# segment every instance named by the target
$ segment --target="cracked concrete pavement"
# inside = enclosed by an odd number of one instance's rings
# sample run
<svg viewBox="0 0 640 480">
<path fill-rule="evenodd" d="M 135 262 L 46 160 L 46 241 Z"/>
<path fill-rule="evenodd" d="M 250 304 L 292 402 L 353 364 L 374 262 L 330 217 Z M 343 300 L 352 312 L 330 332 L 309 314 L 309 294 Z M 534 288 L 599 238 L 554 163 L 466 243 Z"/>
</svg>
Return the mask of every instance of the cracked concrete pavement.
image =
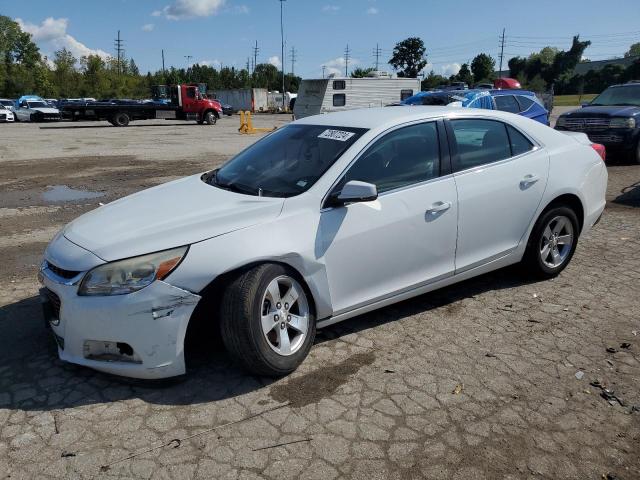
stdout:
<svg viewBox="0 0 640 480">
<path fill-rule="evenodd" d="M 229 143 L 217 152 L 215 138 L 206 148 L 190 142 L 189 152 L 140 156 L 134 151 L 104 156 L 110 147 L 90 153 L 64 151 L 67 140 L 56 140 L 55 131 L 19 124 L 4 150 L 16 151 L 22 136 L 30 135 L 36 155 L 0 159 L 0 254 L 3 261 L 0 279 L 0 325 L 4 342 L 0 354 L 0 478 L 157 479 L 313 479 L 598 479 L 609 473 L 623 480 L 640 478 L 640 409 L 640 357 L 640 166 L 611 164 L 607 209 L 599 225 L 580 241 L 571 265 L 555 280 L 531 283 L 514 269 L 505 269 L 362 316 L 320 331 L 310 356 L 296 373 L 278 380 L 250 376 L 230 361 L 217 340 L 212 340 L 191 365 L 187 377 L 153 384 L 120 379 L 58 361 L 53 340 L 42 324 L 35 275 L 43 249 L 58 227 L 101 202 L 218 164 L 228 155 Z M 100 199 L 46 202 L 41 194 L 51 184 L 105 193 Z M 83 141 L 104 144 L 106 134 L 144 138 L 146 128 L 102 130 L 82 129 Z M 624 405 L 600 397 L 600 388 L 590 385 L 595 379 L 616 393 Z M 221 122 L 211 130 L 232 141 L 235 121 Z M 188 126 L 181 135 L 201 135 L 202 127 Z M 39 154 L 45 147 L 53 150 L 49 159 Z"/>
</svg>

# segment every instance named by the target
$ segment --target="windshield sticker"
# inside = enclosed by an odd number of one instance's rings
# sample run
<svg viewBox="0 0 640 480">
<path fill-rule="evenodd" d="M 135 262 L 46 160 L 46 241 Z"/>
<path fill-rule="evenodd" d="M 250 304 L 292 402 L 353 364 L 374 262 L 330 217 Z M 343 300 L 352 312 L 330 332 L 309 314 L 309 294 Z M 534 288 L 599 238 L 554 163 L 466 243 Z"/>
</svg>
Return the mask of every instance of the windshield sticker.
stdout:
<svg viewBox="0 0 640 480">
<path fill-rule="evenodd" d="M 344 131 L 329 129 L 327 129 L 318 136 L 318 138 L 322 138 L 340 141 L 344 142 L 348 140 L 356 134 L 353 132 Z"/>
</svg>

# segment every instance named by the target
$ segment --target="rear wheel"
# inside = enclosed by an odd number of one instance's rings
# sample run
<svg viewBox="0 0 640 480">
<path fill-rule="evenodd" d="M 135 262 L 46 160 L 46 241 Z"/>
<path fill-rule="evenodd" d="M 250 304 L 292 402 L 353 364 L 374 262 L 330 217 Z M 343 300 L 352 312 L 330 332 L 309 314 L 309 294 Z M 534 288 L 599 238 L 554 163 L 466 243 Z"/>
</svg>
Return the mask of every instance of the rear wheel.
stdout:
<svg viewBox="0 0 640 480">
<path fill-rule="evenodd" d="M 112 118 L 112 124 L 117 127 L 125 127 L 129 125 L 130 119 L 129 115 L 123 112 L 122 112 L 115 114 Z"/>
<path fill-rule="evenodd" d="M 557 206 L 549 209 L 542 214 L 536 223 L 532 231 L 523 260 L 523 264 L 531 275 L 541 278 L 551 278 L 557 276 L 569 263 L 575 251 L 577 244 L 579 232 L 579 226 L 577 216 L 571 208 L 564 206 Z"/>
<path fill-rule="evenodd" d="M 220 321 L 223 341 L 228 351 L 251 372 L 258 375 L 281 376 L 289 373 L 296 369 L 309 353 L 315 337 L 316 327 L 311 305 L 306 292 L 294 273 L 283 266 L 274 264 L 265 264 L 254 268 L 244 273 L 229 285 L 222 298 L 221 315 Z"/>
</svg>

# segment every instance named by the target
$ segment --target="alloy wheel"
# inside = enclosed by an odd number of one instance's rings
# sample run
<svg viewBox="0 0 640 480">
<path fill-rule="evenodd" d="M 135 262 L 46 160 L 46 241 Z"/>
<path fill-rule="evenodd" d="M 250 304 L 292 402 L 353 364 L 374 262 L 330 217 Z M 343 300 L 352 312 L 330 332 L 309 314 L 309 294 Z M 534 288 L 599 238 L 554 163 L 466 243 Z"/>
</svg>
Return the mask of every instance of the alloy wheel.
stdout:
<svg viewBox="0 0 640 480">
<path fill-rule="evenodd" d="M 297 281 L 290 276 L 282 275 L 272 280 L 268 285 L 262 297 L 261 324 L 264 336 L 272 350 L 280 355 L 288 356 L 297 352 L 303 345 L 309 329 L 310 316 L 308 300 L 303 289 Z"/>
<path fill-rule="evenodd" d="M 555 216 L 547 224 L 540 239 L 539 252 L 542 263 L 550 268 L 557 268 L 563 264 L 567 259 L 572 249 L 574 238 L 574 231 L 572 222 L 568 217 L 562 216 Z"/>
</svg>

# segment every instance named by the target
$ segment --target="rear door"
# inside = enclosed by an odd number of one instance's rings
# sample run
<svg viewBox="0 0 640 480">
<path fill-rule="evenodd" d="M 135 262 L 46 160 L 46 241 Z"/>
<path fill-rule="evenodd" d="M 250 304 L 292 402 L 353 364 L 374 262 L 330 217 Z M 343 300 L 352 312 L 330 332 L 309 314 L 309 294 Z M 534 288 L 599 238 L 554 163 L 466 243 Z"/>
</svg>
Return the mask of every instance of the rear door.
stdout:
<svg viewBox="0 0 640 480">
<path fill-rule="evenodd" d="M 507 255 L 516 248 L 525 234 L 541 201 L 548 178 L 549 158 L 545 149 L 538 146 L 521 131 L 503 122 L 484 118 L 451 119 L 447 124 L 452 153 L 452 164 L 458 195 L 458 208 L 459 214 L 456 259 L 456 274 Z"/>
</svg>

